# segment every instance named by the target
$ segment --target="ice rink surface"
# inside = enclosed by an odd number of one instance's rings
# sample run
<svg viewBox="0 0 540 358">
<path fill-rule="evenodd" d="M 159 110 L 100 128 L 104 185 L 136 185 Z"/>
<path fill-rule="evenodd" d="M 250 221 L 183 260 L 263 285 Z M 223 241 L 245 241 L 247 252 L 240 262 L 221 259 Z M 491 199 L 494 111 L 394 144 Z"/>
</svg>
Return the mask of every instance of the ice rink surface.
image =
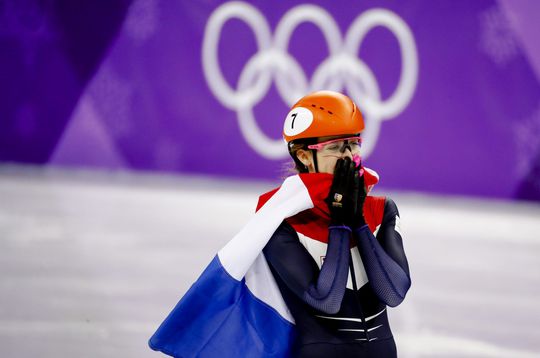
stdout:
<svg viewBox="0 0 540 358">
<path fill-rule="evenodd" d="M 147 340 L 215 254 L 247 221 L 254 209 L 259 194 L 273 188 L 273 183 L 236 182 L 205 178 L 41 170 L 15 167 L 0 167 L 0 357 L 159 357 L 147 347 Z M 375 192 L 391 196 L 399 206 L 413 284 L 404 304 L 388 310 L 400 357 L 540 357 L 540 205 L 534 204 L 397 193 Z"/>
</svg>

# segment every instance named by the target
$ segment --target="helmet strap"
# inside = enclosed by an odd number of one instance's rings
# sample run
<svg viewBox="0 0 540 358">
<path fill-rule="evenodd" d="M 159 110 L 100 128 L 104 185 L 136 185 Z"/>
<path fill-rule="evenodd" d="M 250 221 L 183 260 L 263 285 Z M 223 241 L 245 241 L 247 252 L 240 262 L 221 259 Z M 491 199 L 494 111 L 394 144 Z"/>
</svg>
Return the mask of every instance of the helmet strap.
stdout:
<svg viewBox="0 0 540 358">
<path fill-rule="evenodd" d="M 317 173 L 319 172 L 318 167 L 317 154 L 317 150 L 315 149 L 311 149 L 312 153 L 314 167 L 315 173 Z"/>
</svg>

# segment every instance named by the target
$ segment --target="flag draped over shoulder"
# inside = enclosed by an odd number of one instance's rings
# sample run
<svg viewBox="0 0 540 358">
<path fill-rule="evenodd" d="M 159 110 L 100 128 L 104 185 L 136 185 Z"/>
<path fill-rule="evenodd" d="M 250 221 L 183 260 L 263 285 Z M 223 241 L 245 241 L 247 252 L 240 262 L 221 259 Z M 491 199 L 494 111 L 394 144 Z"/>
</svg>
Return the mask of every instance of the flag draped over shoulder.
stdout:
<svg viewBox="0 0 540 358">
<path fill-rule="evenodd" d="M 265 246 L 283 220 L 305 210 L 310 209 L 327 195 L 332 179 L 330 174 L 299 174 L 287 178 L 279 188 L 262 196 L 258 210 L 240 232 L 222 248 L 149 340 L 149 345 L 153 349 L 175 357 L 262 357 L 287 357 L 294 334 L 294 321 L 283 299 L 262 252 Z"/>
</svg>

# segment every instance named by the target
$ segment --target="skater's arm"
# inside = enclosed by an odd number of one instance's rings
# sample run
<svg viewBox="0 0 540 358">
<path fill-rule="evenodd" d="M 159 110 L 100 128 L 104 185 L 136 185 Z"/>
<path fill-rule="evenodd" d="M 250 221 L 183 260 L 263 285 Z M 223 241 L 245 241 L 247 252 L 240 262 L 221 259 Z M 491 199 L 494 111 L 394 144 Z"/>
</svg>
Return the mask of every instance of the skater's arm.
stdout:
<svg viewBox="0 0 540 358">
<path fill-rule="evenodd" d="M 349 256 L 350 229 L 343 227 L 330 228 L 327 251 L 324 261 L 320 270 L 313 258 L 299 240 L 296 231 L 287 223 L 283 222 L 264 249 L 264 253 L 269 263 L 277 274 L 294 293 L 306 303 L 322 312 L 332 314 L 339 311 L 345 290 L 348 276 Z"/>
<path fill-rule="evenodd" d="M 360 251 L 361 256 L 371 285 L 377 295 L 383 302 L 389 306 L 394 307 L 400 304 L 403 300 L 411 284 L 408 263 L 405 254 L 401 235 L 399 231 L 399 213 L 395 204 L 390 198 L 386 198 L 384 212 L 383 220 L 377 235 L 376 239 L 366 225 L 354 231 L 354 236 Z"/>
</svg>

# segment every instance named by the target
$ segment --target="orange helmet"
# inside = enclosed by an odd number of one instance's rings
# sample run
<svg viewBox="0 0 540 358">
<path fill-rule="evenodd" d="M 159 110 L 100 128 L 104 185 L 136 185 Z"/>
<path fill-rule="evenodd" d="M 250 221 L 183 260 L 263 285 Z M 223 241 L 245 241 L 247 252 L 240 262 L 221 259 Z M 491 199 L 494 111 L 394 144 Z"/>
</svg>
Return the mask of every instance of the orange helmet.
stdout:
<svg viewBox="0 0 540 358">
<path fill-rule="evenodd" d="M 285 120 L 283 131 L 283 136 L 287 143 L 293 140 L 329 136 L 334 136 L 360 133 L 364 128 L 363 116 L 353 101 L 348 97 L 340 93 L 331 91 L 318 91 L 307 95 L 302 98 L 292 107 Z"/>
</svg>

